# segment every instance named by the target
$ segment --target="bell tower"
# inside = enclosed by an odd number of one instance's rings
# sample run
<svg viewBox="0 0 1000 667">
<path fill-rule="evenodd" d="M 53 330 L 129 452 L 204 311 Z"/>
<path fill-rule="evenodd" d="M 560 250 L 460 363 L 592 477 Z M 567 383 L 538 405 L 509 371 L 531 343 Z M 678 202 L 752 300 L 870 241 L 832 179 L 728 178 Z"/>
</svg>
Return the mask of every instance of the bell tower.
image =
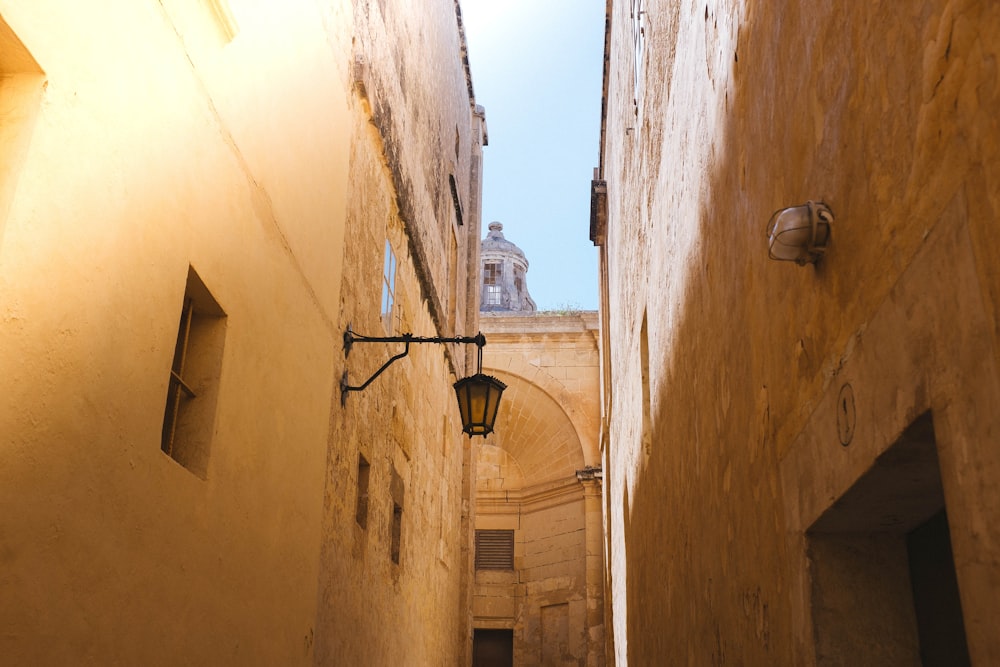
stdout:
<svg viewBox="0 0 1000 667">
<path fill-rule="evenodd" d="M 489 232 L 481 244 L 481 300 L 480 311 L 485 312 L 533 312 L 537 310 L 535 303 L 528 293 L 526 278 L 528 263 L 522 250 L 505 238 L 502 232 L 503 224 L 495 221 L 489 224 Z"/>
</svg>

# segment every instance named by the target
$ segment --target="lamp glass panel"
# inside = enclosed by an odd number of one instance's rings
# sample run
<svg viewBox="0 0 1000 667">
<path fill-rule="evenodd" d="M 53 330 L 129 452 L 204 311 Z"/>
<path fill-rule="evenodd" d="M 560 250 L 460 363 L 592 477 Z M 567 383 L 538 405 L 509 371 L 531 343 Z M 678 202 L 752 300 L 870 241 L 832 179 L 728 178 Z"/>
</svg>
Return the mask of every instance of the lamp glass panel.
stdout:
<svg viewBox="0 0 1000 667">
<path fill-rule="evenodd" d="M 808 207 L 800 206 L 786 209 L 780 212 L 775 219 L 770 235 L 769 249 L 772 257 L 779 260 L 798 261 L 805 257 L 812 238 L 812 231 Z"/>
<path fill-rule="evenodd" d="M 471 400 L 469 394 L 469 388 L 464 381 L 460 381 L 454 384 L 458 401 L 461 420 L 463 425 L 470 423 L 470 404 Z"/>
<path fill-rule="evenodd" d="M 484 407 L 484 422 L 493 425 L 496 419 L 499 405 L 499 402 L 502 391 L 491 384 L 489 393 L 488 393 L 486 405 Z"/>
<path fill-rule="evenodd" d="M 467 389 L 469 398 L 469 423 L 482 423 L 489 392 L 489 386 L 478 382 L 470 382 Z"/>
<path fill-rule="evenodd" d="M 507 387 L 503 383 L 493 378 L 480 373 L 463 379 L 455 383 L 455 387 L 463 423 L 463 431 L 470 435 L 485 435 L 492 432 L 494 425 L 502 392 Z"/>
</svg>

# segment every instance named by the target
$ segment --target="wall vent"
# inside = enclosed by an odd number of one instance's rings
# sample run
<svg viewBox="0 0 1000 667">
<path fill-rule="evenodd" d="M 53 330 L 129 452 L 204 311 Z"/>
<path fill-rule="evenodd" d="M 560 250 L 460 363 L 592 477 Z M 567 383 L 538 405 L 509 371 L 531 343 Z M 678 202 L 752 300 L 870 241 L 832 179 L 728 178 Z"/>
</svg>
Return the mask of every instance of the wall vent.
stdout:
<svg viewBox="0 0 1000 667">
<path fill-rule="evenodd" d="M 514 530 L 476 530 L 475 541 L 476 539 L 475 566 L 476 570 L 514 570 Z"/>
</svg>

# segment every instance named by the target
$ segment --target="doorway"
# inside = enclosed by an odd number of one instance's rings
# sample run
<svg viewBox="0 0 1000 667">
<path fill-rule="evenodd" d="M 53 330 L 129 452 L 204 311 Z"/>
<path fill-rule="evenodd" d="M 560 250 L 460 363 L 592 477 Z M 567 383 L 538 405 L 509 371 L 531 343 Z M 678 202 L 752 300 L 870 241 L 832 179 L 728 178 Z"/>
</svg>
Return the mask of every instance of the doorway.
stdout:
<svg viewBox="0 0 1000 667">
<path fill-rule="evenodd" d="M 811 585 L 811 603 L 817 665 L 885 664 L 962 667 L 970 664 L 956 574 L 952 553 L 931 413 L 927 412 L 911 424 L 898 439 L 809 529 L 807 538 Z"/>
<path fill-rule="evenodd" d="M 474 629 L 473 646 L 473 667 L 513 667 L 513 629 Z"/>
</svg>

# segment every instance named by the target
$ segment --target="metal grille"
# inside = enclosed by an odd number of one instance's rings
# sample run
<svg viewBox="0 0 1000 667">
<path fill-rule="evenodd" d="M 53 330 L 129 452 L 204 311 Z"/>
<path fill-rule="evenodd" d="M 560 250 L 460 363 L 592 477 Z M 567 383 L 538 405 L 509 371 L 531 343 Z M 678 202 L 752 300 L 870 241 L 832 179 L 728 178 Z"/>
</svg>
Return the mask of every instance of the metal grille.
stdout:
<svg viewBox="0 0 1000 667">
<path fill-rule="evenodd" d="M 514 530 L 476 530 L 475 537 L 476 541 L 475 566 L 477 570 L 514 570 Z"/>
</svg>

